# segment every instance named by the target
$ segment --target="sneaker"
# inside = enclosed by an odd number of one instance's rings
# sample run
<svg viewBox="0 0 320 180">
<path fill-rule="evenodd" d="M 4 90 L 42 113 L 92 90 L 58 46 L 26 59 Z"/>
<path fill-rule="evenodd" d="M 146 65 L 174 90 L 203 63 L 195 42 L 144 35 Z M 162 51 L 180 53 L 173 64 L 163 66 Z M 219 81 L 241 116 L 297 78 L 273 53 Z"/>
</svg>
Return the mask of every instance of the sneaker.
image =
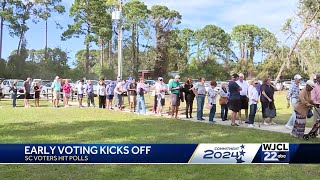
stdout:
<svg viewBox="0 0 320 180">
<path fill-rule="evenodd" d="M 286 128 L 290 130 L 294 129 L 293 128 L 293 127 L 286 124 L 285 127 Z"/>
<path fill-rule="evenodd" d="M 270 124 L 266 122 L 264 122 L 264 125 L 269 126 Z"/>
<path fill-rule="evenodd" d="M 253 124 L 249 124 L 248 127 L 249 128 L 253 128 L 255 126 Z"/>
</svg>

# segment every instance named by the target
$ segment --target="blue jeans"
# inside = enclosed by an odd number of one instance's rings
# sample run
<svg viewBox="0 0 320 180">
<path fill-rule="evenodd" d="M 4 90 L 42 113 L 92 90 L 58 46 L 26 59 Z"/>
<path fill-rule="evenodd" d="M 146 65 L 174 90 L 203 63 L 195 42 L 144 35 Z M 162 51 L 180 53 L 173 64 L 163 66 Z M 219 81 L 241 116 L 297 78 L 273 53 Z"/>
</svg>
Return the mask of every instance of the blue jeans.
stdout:
<svg viewBox="0 0 320 180">
<path fill-rule="evenodd" d="M 137 95 L 137 108 L 136 112 L 139 113 L 140 113 L 140 107 L 142 110 L 142 114 L 146 114 L 145 100 L 144 97 L 145 96 Z"/>
<path fill-rule="evenodd" d="M 250 107 L 249 122 L 249 124 L 254 124 L 254 121 L 257 109 L 257 104 L 251 104 Z"/>
<path fill-rule="evenodd" d="M 209 121 L 213 121 L 216 111 L 216 104 L 212 104 L 212 106 L 210 110 L 209 119 Z"/>
<path fill-rule="evenodd" d="M 13 93 L 12 96 L 13 103 L 13 107 L 16 107 L 16 105 L 17 93 Z"/>
<path fill-rule="evenodd" d="M 205 97 L 204 95 L 198 95 L 197 98 L 197 119 L 199 120 L 203 118 L 203 112 Z"/>
<path fill-rule="evenodd" d="M 226 103 L 225 105 L 221 105 L 221 118 L 222 120 L 226 120 L 227 119 L 228 111 L 228 106 Z"/>
<path fill-rule="evenodd" d="M 297 103 L 298 99 L 294 98 L 292 98 L 291 101 L 291 103 L 293 110 L 292 114 L 287 123 L 288 126 L 294 126 L 294 125 L 296 118 L 296 114 L 294 108 L 295 104 Z"/>
</svg>

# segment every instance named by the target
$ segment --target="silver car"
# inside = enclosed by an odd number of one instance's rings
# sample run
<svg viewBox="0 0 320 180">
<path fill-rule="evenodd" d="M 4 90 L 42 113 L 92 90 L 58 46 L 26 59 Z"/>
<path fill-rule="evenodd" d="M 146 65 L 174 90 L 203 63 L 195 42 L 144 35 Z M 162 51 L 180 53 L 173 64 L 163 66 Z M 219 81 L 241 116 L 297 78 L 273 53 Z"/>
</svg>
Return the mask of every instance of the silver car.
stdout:
<svg viewBox="0 0 320 180">
<path fill-rule="evenodd" d="M 12 87 L 13 83 L 15 79 L 5 79 L 1 84 L 1 85 L 3 88 L 2 93 L 3 91 L 4 96 L 10 96 L 10 95 L 12 92 L 13 91 L 9 92 L 11 87 Z M 24 80 L 17 80 L 17 84 L 18 92 L 22 91 L 23 90 L 23 86 Z"/>
</svg>

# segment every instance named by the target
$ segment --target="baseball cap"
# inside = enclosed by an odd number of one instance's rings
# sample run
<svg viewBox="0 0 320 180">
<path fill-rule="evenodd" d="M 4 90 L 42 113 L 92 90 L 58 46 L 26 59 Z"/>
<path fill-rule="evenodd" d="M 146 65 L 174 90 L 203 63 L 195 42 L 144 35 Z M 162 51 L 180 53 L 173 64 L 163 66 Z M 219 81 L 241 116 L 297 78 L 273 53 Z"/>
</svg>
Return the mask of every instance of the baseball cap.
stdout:
<svg viewBox="0 0 320 180">
<path fill-rule="evenodd" d="M 308 85 L 312 87 L 313 89 L 315 85 L 313 81 L 311 80 L 309 80 L 305 83 Z"/>
<path fill-rule="evenodd" d="M 294 76 L 294 79 L 298 79 L 298 80 L 302 79 L 301 75 L 297 74 Z"/>
<path fill-rule="evenodd" d="M 239 76 L 239 75 L 235 73 L 233 74 L 232 75 L 233 78 L 238 78 Z"/>
<path fill-rule="evenodd" d="M 180 77 L 181 76 L 177 75 L 176 74 L 175 79 L 180 79 Z"/>
</svg>

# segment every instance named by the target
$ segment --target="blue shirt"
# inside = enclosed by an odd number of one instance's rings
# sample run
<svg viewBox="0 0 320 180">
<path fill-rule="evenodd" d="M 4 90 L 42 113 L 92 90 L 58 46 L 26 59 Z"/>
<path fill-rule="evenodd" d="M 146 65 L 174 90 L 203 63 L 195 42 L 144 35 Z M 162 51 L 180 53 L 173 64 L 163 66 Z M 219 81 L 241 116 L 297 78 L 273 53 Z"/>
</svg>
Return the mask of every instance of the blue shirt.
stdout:
<svg viewBox="0 0 320 180">
<path fill-rule="evenodd" d="M 52 84 L 52 86 L 51 86 L 54 90 L 55 91 L 60 92 L 61 87 L 61 83 L 56 81 L 55 80 Z"/>
<path fill-rule="evenodd" d="M 233 100 L 240 99 L 240 92 L 239 90 L 240 86 L 234 81 L 231 82 L 230 81 L 228 85 L 230 96 L 229 98 Z"/>
<path fill-rule="evenodd" d="M 286 99 L 287 97 L 287 100 L 291 100 L 289 99 L 294 98 L 298 99 L 299 97 L 300 88 L 299 90 L 299 84 L 294 83 L 293 82 L 290 86 Z"/>
<path fill-rule="evenodd" d="M 107 95 L 113 95 L 114 94 L 115 84 L 114 82 L 109 82 L 111 83 L 106 86 L 107 91 Z"/>
</svg>

